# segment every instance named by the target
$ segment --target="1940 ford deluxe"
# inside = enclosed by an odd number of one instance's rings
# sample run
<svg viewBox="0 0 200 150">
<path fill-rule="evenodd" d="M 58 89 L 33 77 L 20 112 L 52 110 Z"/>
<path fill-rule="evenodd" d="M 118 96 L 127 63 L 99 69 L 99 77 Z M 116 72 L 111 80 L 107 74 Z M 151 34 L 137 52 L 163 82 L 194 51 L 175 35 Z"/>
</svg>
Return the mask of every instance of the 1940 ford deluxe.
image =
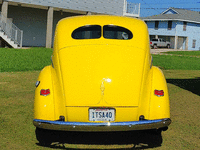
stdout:
<svg viewBox="0 0 200 150">
<path fill-rule="evenodd" d="M 34 110 L 34 118 L 33 122 L 39 132 L 46 130 L 83 131 L 124 131 L 135 130 L 158 129 L 163 130 L 167 128 L 171 122 L 170 117 L 170 113 L 168 91 L 165 78 L 162 72 L 159 68 L 152 66 L 152 57 L 150 53 L 149 37 L 147 27 L 145 23 L 138 19 L 123 17 L 101 15 L 103 16 L 85 16 L 71 17 L 63 19 L 58 23 L 55 34 L 54 44 L 54 48 L 52 56 L 52 65 L 46 67 L 42 70 L 36 83 Z"/>
</svg>

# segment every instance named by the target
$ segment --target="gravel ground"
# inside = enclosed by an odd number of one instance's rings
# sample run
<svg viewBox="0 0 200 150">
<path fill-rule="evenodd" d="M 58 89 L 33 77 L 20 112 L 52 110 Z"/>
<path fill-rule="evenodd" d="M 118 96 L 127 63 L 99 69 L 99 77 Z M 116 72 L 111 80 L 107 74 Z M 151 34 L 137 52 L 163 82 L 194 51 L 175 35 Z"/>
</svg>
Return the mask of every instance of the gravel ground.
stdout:
<svg viewBox="0 0 200 150">
<path fill-rule="evenodd" d="M 185 50 L 175 49 L 152 49 L 150 50 L 151 54 L 158 54 L 163 52 L 172 51 L 187 51 L 189 50 Z"/>
</svg>

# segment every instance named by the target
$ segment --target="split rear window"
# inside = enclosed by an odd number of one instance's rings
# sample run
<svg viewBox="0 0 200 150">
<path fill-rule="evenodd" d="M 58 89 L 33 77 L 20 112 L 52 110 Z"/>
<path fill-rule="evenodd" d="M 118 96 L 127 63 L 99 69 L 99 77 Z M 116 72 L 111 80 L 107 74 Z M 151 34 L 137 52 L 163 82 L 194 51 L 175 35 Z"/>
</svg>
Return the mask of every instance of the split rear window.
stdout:
<svg viewBox="0 0 200 150">
<path fill-rule="evenodd" d="M 77 39 L 97 39 L 101 37 L 101 26 L 97 25 L 93 25 L 91 26 L 86 26 L 80 27 L 74 30 L 72 34 L 72 38 Z"/>
<path fill-rule="evenodd" d="M 132 39 L 133 37 L 133 35 L 131 31 L 123 27 L 112 25 L 107 25 L 103 26 L 103 30 L 102 28 L 101 26 L 97 25 L 89 25 L 87 26 L 83 26 L 76 29 L 72 32 L 72 38 L 75 39 L 97 39 L 102 37 L 100 36 L 102 36 L 107 39 L 114 39 L 125 40 Z M 102 30 L 103 31 L 103 35 L 102 32 Z"/>
</svg>

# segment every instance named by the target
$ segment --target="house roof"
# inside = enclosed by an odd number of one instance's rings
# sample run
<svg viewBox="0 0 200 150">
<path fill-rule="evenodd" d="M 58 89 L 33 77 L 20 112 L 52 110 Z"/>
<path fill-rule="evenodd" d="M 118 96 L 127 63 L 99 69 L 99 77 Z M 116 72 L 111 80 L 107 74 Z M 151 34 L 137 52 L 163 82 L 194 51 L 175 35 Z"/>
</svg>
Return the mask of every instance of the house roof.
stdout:
<svg viewBox="0 0 200 150">
<path fill-rule="evenodd" d="M 145 21 L 154 21 L 159 20 L 157 21 L 164 20 L 175 20 L 191 22 L 200 23 L 200 12 L 183 9 L 175 8 L 170 8 L 166 10 L 162 13 L 161 14 L 147 17 L 141 18 L 142 19 Z"/>
</svg>

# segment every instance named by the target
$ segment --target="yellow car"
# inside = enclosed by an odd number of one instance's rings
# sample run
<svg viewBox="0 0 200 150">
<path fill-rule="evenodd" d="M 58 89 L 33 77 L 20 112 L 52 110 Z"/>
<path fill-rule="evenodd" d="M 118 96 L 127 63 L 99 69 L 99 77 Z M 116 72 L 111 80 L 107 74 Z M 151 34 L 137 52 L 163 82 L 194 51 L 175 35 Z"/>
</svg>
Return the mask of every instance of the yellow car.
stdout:
<svg viewBox="0 0 200 150">
<path fill-rule="evenodd" d="M 148 28 L 144 22 L 138 19 L 116 16 L 99 15 L 89 16 L 79 16 L 62 19 L 57 25 L 54 41 L 54 48 L 52 56 L 52 65 L 44 67 L 40 74 L 36 84 L 34 108 L 34 118 L 33 123 L 36 127 L 36 135 L 41 143 L 46 140 L 38 137 L 43 134 L 43 131 L 55 130 L 70 131 L 87 131 L 91 132 L 102 131 L 126 131 L 137 130 L 156 129 L 165 130 L 171 122 L 170 117 L 170 111 L 168 91 L 165 78 L 162 72 L 159 68 L 152 66 L 152 58 L 150 51 Z"/>
</svg>

